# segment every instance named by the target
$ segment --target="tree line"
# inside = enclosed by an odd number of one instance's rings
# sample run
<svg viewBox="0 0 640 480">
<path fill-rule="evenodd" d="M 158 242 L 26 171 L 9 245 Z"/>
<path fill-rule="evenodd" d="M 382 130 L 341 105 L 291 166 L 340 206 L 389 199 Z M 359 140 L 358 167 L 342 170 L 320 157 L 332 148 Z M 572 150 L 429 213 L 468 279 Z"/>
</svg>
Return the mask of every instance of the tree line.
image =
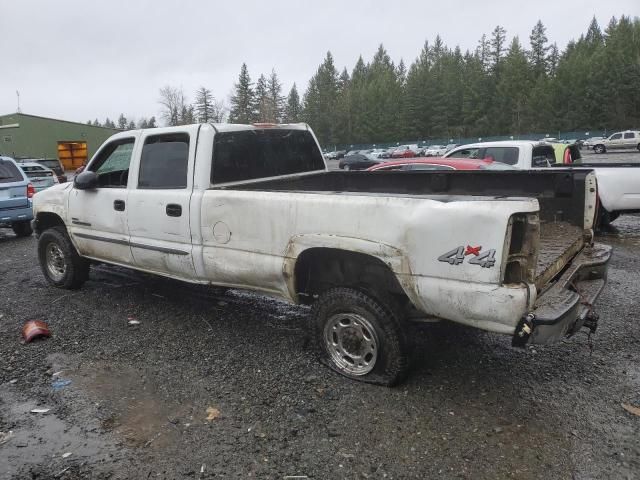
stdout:
<svg viewBox="0 0 640 480">
<path fill-rule="evenodd" d="M 246 63 L 242 66 L 230 100 L 229 121 L 240 123 L 305 121 L 311 125 L 322 144 L 382 143 L 408 140 L 521 134 L 539 132 L 640 127 L 640 19 L 622 16 L 619 20 L 613 17 L 603 32 L 594 17 L 586 32 L 576 40 L 570 41 L 563 52 L 547 38 L 545 25 L 539 20 L 530 33 L 526 47 L 517 36 L 508 41 L 506 29 L 498 25 L 489 36 L 483 35 L 474 51 L 449 48 L 438 35 L 432 43 L 426 41 L 418 57 L 407 67 L 401 59 L 396 66 L 382 44 L 368 63 L 360 55 L 352 70 L 338 70 L 329 51 L 309 82 L 301 100 L 295 82 L 286 99 L 281 95 L 281 85 L 274 70 L 268 78 L 262 75 L 253 84 Z"/>
<path fill-rule="evenodd" d="M 137 123 L 133 120 L 127 120 L 126 116 L 121 113 L 116 123 L 107 117 L 104 122 L 101 123 L 97 118 L 93 121 L 89 120 L 85 123 L 88 125 L 125 130 L 130 130 L 138 128 L 157 128 L 155 115 L 148 118 L 144 117 L 140 118 Z"/>
</svg>

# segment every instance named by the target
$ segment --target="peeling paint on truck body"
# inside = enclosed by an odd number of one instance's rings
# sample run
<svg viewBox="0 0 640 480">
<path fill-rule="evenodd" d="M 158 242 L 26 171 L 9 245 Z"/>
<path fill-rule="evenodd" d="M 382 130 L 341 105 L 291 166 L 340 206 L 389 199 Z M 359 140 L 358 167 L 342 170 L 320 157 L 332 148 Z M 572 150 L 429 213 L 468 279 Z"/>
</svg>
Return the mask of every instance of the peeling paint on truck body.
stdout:
<svg viewBox="0 0 640 480">
<path fill-rule="evenodd" d="M 217 136 L 229 132 L 261 132 L 268 128 L 286 132 L 309 132 L 319 153 L 319 147 L 308 125 L 253 126 L 206 124 L 119 133 L 106 143 L 133 138 L 134 143 L 127 181 L 120 194 L 127 196 L 127 210 L 135 209 L 142 196 L 138 191 L 140 158 L 145 136 L 184 134 L 189 136 L 188 180 L 183 191 L 187 202 L 181 207 L 189 231 L 172 232 L 163 213 L 169 207 L 166 192 L 149 193 L 145 205 L 156 202 L 145 221 L 146 230 L 123 219 L 122 234 L 97 241 L 95 228 L 72 219 L 69 210 L 94 219 L 96 212 L 83 211 L 83 205 L 72 206 L 78 191 L 67 184 L 51 188 L 35 197 L 34 214 L 56 213 L 68 229 L 72 241 L 82 256 L 195 283 L 210 284 L 257 290 L 295 302 L 303 302 L 295 269 L 305 252 L 317 251 L 353 253 L 380 262 L 370 268 L 388 268 L 401 292 L 422 314 L 446 319 L 494 332 L 512 334 L 525 314 L 533 309 L 539 292 L 532 274 L 539 253 L 539 222 L 569 222 L 580 230 L 579 250 L 591 239 L 585 225 L 585 206 L 595 203 L 584 186 L 593 176 L 588 172 L 381 172 L 327 172 L 324 162 L 310 170 L 276 177 L 217 183 L 214 147 Z M 438 260 L 453 248 L 452 262 Z M 563 258 L 556 266 L 558 273 L 571 258 Z M 87 167 L 90 171 L 99 151 Z"/>
</svg>

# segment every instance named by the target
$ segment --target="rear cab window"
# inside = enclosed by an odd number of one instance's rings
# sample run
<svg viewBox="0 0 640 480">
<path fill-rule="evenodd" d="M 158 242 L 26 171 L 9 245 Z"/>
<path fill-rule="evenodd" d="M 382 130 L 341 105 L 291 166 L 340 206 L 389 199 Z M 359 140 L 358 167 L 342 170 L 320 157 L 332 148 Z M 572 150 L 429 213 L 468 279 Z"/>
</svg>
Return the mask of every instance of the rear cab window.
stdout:
<svg viewBox="0 0 640 480">
<path fill-rule="evenodd" d="M 230 132 L 220 132 L 215 135 L 211 176 L 211 183 L 216 184 L 272 177 L 307 172 L 325 170 L 325 164 L 320 151 L 311 133 L 305 130 L 265 129 L 263 130 L 249 130 Z"/>
<path fill-rule="evenodd" d="M 49 177 L 53 177 L 53 172 L 41 167 L 37 166 L 21 166 L 22 169 L 29 178 Z"/>
<path fill-rule="evenodd" d="M 21 182 L 25 180 L 23 175 L 20 171 L 18 167 L 11 161 L 0 159 L 0 183 L 6 183 Z"/>
<path fill-rule="evenodd" d="M 553 147 L 548 145 L 543 145 L 534 147 L 532 151 L 532 167 L 547 167 L 552 165 L 556 163 L 555 155 L 555 151 Z"/>
</svg>

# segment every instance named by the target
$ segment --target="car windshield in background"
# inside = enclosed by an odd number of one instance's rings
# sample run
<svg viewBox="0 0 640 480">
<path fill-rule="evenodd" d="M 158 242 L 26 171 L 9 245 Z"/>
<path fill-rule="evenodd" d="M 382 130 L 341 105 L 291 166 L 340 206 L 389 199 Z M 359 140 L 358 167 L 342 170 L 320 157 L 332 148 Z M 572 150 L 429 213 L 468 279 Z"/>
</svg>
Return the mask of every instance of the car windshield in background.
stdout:
<svg viewBox="0 0 640 480">
<path fill-rule="evenodd" d="M 0 159 L 0 183 L 5 183 L 23 181 L 24 179 L 19 170 L 12 162 Z"/>
<path fill-rule="evenodd" d="M 221 183 L 271 177 L 306 172 L 324 170 L 325 166 L 321 153 L 311 133 L 305 130 L 264 129 L 217 133 L 215 137 L 211 178 L 212 183 Z"/>
<path fill-rule="evenodd" d="M 486 147 L 484 154 L 484 159 L 489 159 L 494 161 L 503 163 L 511 165 L 517 164 L 518 160 L 519 149 L 516 147 Z"/>
</svg>

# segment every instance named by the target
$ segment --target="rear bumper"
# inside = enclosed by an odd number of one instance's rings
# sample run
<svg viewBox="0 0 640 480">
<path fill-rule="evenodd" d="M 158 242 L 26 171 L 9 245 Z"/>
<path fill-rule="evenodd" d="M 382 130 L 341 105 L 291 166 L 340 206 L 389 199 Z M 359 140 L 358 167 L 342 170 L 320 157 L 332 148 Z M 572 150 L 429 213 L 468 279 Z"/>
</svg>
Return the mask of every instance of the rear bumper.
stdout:
<svg viewBox="0 0 640 480">
<path fill-rule="evenodd" d="M 33 211 L 31 205 L 25 207 L 12 208 L 8 209 L 0 209 L 0 225 L 9 225 L 15 222 L 28 221 L 33 219 Z"/>
<path fill-rule="evenodd" d="M 592 307 L 605 285 L 606 279 L 607 264 L 611 257 L 612 247 L 600 244 L 596 244 L 586 248 L 576 256 L 562 274 L 548 290 L 538 296 L 533 310 L 521 319 L 516 329 L 513 339 L 513 346 L 523 346 L 528 343 L 537 344 L 545 344 L 557 342 L 578 332 L 583 326 L 587 326 L 594 332 L 597 325 L 597 317 Z"/>
</svg>

